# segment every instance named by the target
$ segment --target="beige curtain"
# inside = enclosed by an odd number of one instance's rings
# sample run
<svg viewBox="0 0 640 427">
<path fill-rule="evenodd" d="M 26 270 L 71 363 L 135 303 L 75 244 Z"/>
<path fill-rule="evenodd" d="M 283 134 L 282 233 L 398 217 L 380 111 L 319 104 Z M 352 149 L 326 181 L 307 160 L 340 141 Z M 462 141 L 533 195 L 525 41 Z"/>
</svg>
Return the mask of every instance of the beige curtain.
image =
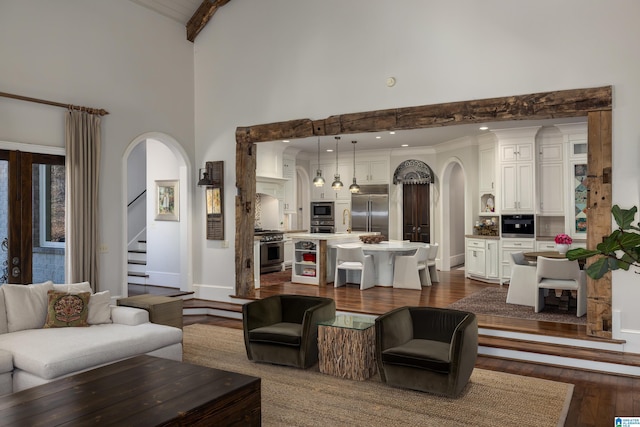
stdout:
<svg viewBox="0 0 640 427">
<path fill-rule="evenodd" d="M 98 248 L 99 244 L 98 221 L 98 189 L 101 136 L 100 116 L 81 111 L 69 110 L 66 115 L 66 183 L 67 187 L 66 232 L 66 276 L 69 283 L 75 282 L 88 281 L 91 285 L 94 291 L 98 291 Z"/>
</svg>

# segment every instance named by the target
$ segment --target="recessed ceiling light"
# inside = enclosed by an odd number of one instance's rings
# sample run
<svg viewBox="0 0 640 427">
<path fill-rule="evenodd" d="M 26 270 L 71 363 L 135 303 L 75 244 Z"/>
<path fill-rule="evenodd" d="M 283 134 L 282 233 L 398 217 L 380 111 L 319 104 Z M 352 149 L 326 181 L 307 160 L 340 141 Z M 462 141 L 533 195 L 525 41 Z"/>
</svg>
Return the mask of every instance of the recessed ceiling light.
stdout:
<svg viewBox="0 0 640 427">
<path fill-rule="evenodd" d="M 389 134 L 391 135 L 393 135 L 397 132 L 393 131 L 390 131 Z"/>
<path fill-rule="evenodd" d="M 288 143 L 291 141 L 287 140 L 283 140 L 284 143 Z"/>
<path fill-rule="evenodd" d="M 381 136 L 376 136 L 376 139 L 381 139 Z"/>
<path fill-rule="evenodd" d="M 402 144 L 401 147 L 407 147 L 410 145 L 406 144 Z"/>
<path fill-rule="evenodd" d="M 328 149 L 325 151 L 329 152 L 333 152 L 335 150 L 331 149 Z"/>
<path fill-rule="evenodd" d="M 485 131 L 483 130 L 487 130 L 490 128 L 487 126 L 482 126 L 478 129 Z"/>
</svg>

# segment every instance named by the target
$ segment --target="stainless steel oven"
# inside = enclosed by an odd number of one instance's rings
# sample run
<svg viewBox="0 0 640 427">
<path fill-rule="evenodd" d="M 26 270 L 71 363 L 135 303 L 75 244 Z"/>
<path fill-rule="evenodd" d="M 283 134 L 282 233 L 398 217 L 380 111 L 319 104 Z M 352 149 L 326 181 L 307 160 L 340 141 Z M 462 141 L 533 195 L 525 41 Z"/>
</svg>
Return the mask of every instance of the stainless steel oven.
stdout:
<svg viewBox="0 0 640 427">
<path fill-rule="evenodd" d="M 262 274 L 272 272 L 281 271 L 284 263 L 284 247 L 283 234 L 282 232 L 266 230 L 255 230 L 254 233 L 260 236 L 260 273 Z"/>
</svg>

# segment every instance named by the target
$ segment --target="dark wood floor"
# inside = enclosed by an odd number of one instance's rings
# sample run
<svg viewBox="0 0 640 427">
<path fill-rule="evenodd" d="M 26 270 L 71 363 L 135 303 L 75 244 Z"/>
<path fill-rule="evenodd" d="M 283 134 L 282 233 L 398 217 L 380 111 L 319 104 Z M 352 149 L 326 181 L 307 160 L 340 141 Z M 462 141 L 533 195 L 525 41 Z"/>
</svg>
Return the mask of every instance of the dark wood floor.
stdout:
<svg viewBox="0 0 640 427">
<path fill-rule="evenodd" d="M 565 426 L 611 426 L 615 416 L 640 416 L 640 378 L 635 378 L 591 372 L 561 367 L 555 367 L 530 363 L 480 356 L 476 365 L 479 368 L 535 377 L 574 384 L 574 391 Z M 297 285 L 289 283 L 263 287 L 257 291 L 256 298 L 262 298 L 274 294 L 289 293 L 332 296 L 335 300 L 339 310 L 376 314 L 380 314 L 398 306 L 415 305 L 445 306 L 486 286 L 495 286 L 465 279 L 462 271 L 440 272 L 441 283 L 429 288 L 424 288 L 419 294 L 412 290 L 394 290 L 386 288 L 374 288 L 361 293 L 355 285 L 340 288 Z M 499 328 L 501 324 L 512 329 L 572 337 L 584 335 L 584 330 L 573 325 L 528 321 L 521 321 L 517 319 L 491 318 L 496 316 L 487 316 L 481 321 Z M 208 316 L 184 316 L 185 325 L 196 323 L 211 324 L 231 328 L 242 329 L 242 324 L 240 320 Z"/>
</svg>

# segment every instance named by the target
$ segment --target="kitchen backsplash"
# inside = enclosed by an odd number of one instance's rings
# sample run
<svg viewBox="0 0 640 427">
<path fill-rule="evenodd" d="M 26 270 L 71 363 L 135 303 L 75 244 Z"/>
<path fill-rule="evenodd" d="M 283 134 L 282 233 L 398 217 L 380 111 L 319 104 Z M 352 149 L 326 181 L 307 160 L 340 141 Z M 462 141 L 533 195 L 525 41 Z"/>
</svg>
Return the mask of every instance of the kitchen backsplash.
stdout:
<svg viewBox="0 0 640 427">
<path fill-rule="evenodd" d="M 282 220 L 280 217 L 279 201 L 275 198 L 264 194 L 256 194 L 255 213 L 255 227 L 270 230 L 282 228 Z"/>
</svg>

